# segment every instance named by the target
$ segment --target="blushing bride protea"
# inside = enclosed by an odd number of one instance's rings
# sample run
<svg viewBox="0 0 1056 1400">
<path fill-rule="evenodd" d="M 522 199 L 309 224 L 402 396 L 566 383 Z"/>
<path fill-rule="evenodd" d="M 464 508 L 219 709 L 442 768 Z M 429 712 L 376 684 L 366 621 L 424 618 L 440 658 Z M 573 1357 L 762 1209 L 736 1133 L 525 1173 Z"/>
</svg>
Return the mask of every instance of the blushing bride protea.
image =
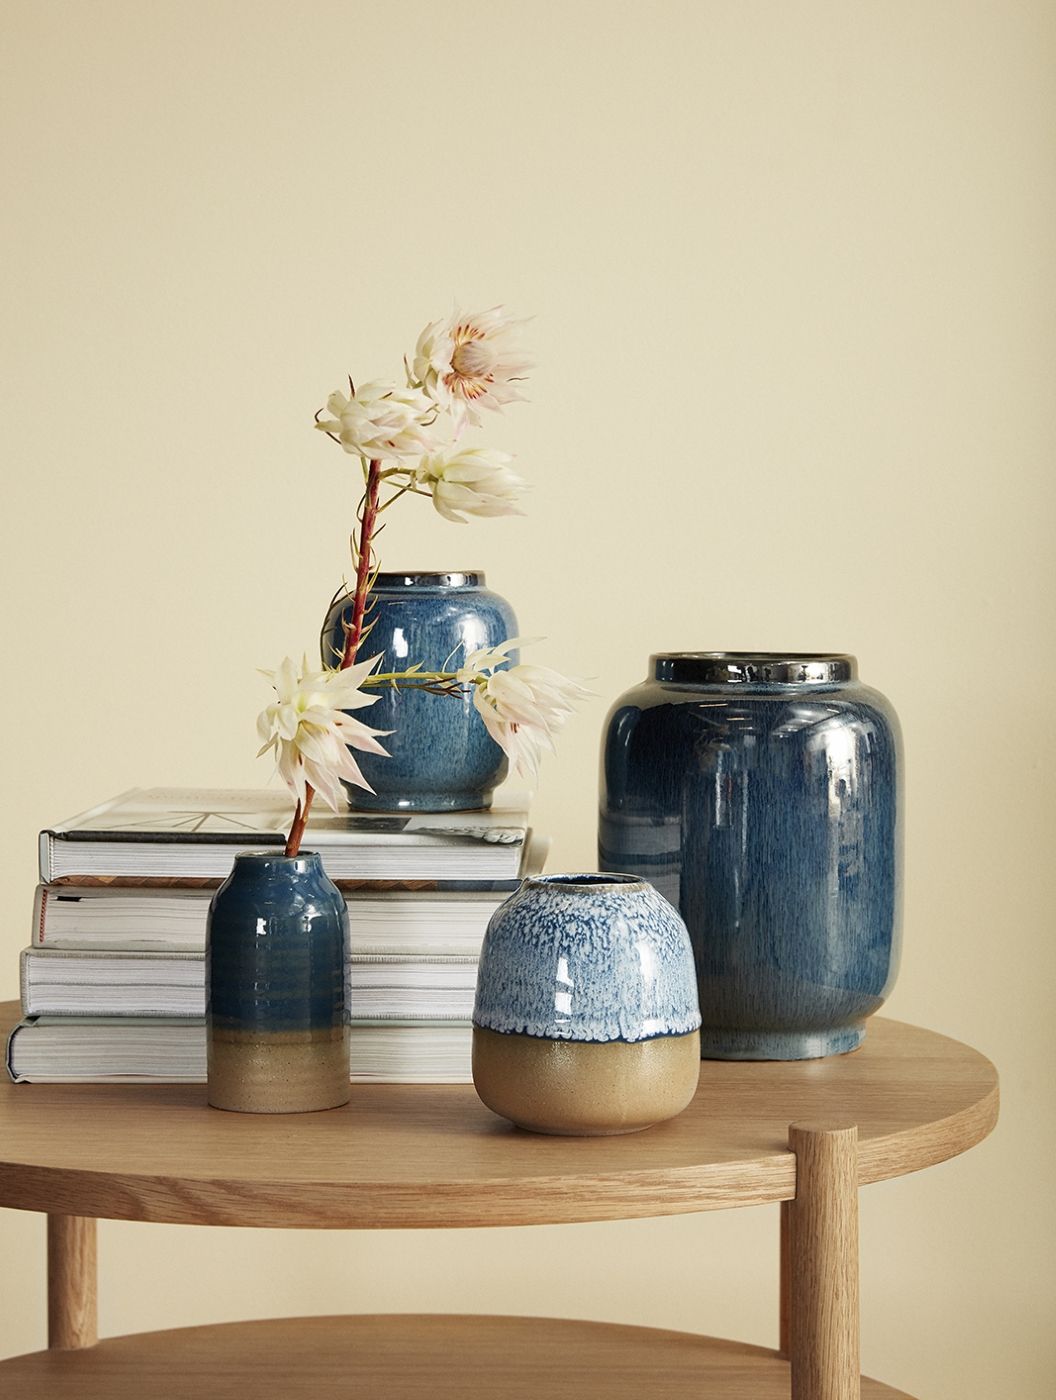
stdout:
<svg viewBox="0 0 1056 1400">
<path fill-rule="evenodd" d="M 455 448 L 422 457 L 416 473 L 417 485 L 432 495 L 434 507 L 444 518 L 459 523 L 466 523 L 466 515 L 485 517 L 522 514 L 518 502 L 527 485 L 509 465 L 513 458 L 508 454 L 484 448 Z"/>
<path fill-rule="evenodd" d="M 360 386 L 348 395 L 338 391 L 329 396 L 326 407 L 332 418 L 317 415 L 316 427 L 338 441 L 346 452 L 354 453 L 367 460 L 410 462 L 439 447 L 442 439 L 439 433 L 432 431 L 438 415 L 437 404 L 418 388 L 400 388 L 386 381 L 374 381 Z"/>
<path fill-rule="evenodd" d="M 508 653 L 535 640 L 514 638 L 494 647 L 471 653 L 458 673 L 459 680 L 474 687 L 473 702 L 491 737 L 506 753 L 513 772 L 533 781 L 537 776 L 542 750 L 555 751 L 555 735 L 573 711 L 576 702 L 589 696 L 590 692 L 578 683 L 549 668 L 521 663 L 510 665 Z"/>
<path fill-rule="evenodd" d="M 516 384 L 525 378 L 532 364 L 519 345 L 519 335 L 524 322 L 510 317 L 502 305 L 475 314 L 456 312 L 449 320 L 430 323 L 419 336 L 411 368 L 412 378 L 432 400 L 478 426 L 481 421 L 479 408 L 499 409 L 507 403 L 522 399 Z"/>
<path fill-rule="evenodd" d="M 352 750 L 389 756 L 378 741 L 387 731 L 373 730 L 349 713 L 373 702 L 369 688 L 418 689 L 434 693 L 440 704 L 465 697 L 469 689 L 488 733 L 505 751 L 515 772 L 534 778 L 542 749 L 553 748 L 554 735 L 587 690 L 545 667 L 509 663 L 517 639 L 472 654 L 461 669 L 425 670 L 423 662 L 400 656 L 400 669 L 382 673 L 356 657 L 371 628 L 371 591 L 379 565 L 373 548 L 386 512 L 404 497 L 427 497 L 443 518 L 462 524 L 468 518 L 520 514 L 518 502 L 525 485 L 505 453 L 465 443 L 467 425 L 480 425 L 482 408 L 497 409 L 521 397 L 518 386 L 532 364 L 518 343 L 522 322 L 499 306 L 430 323 L 420 335 L 412 362 L 405 361 L 407 387 L 379 379 L 332 394 L 315 416 L 315 427 L 362 461 L 363 481 L 351 547 L 356 579 L 333 600 L 341 605 L 343 637 L 338 668 L 312 671 L 305 658 L 299 670 L 288 657 L 275 672 L 267 672 L 277 696 L 257 720 L 264 753 L 276 750 L 278 772 L 297 800 L 285 850 L 287 857 L 298 853 L 316 790 L 335 812 L 345 805 L 342 781 L 371 791 Z"/>
<path fill-rule="evenodd" d="M 352 749 L 387 756 L 377 737 L 386 732 L 374 730 L 345 712 L 373 704 L 378 697 L 366 695 L 359 688 L 375 666 L 376 658 L 342 669 L 311 669 L 305 656 L 299 669 L 288 656 L 275 671 L 262 671 L 275 688 L 276 699 L 263 710 L 257 720 L 258 736 L 264 741 L 258 755 L 277 750 L 277 770 L 300 806 L 304 807 L 309 784 L 335 813 L 348 805 L 340 779 L 372 792 L 353 756 Z"/>
</svg>

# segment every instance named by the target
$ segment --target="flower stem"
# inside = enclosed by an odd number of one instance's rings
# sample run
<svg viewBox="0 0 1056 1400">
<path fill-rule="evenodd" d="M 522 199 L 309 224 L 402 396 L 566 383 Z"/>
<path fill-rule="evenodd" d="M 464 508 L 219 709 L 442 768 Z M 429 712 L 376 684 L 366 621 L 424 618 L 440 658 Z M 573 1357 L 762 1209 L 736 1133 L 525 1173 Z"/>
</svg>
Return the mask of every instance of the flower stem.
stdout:
<svg viewBox="0 0 1056 1400">
<path fill-rule="evenodd" d="M 458 673 L 454 671 L 440 671 L 430 672 L 419 670 L 389 672 L 375 672 L 365 678 L 361 685 L 362 690 L 392 685 L 410 687 L 422 683 L 453 683 L 458 681 Z"/>
<path fill-rule="evenodd" d="M 339 669 L 345 669 L 353 665 L 361 639 L 373 557 L 372 541 L 378 515 L 381 480 L 381 461 L 372 458 L 369 465 L 365 494 L 360 507 L 360 530 L 357 551 L 357 575 L 353 603 L 352 619 L 346 631 L 344 649 Z"/>
<path fill-rule="evenodd" d="M 372 542 L 379 511 L 379 497 L 382 479 L 381 460 L 371 459 L 366 476 L 366 489 L 359 510 L 360 529 L 357 550 L 357 572 L 352 619 L 346 631 L 344 647 L 339 669 L 346 669 L 354 664 L 363 633 L 363 624 L 370 585 L 373 554 Z M 297 856 L 315 793 L 312 784 L 307 784 L 304 801 L 298 801 L 284 853 L 287 857 Z"/>
<path fill-rule="evenodd" d="M 298 855 L 314 793 L 314 789 L 310 784 L 306 784 L 306 794 L 304 802 L 298 801 L 286 846 L 284 852 L 284 856 L 291 857 Z"/>
<path fill-rule="evenodd" d="M 414 494 L 427 495 L 431 493 L 421 491 L 412 480 L 400 486 L 393 493 L 379 508 L 379 514 L 388 509 L 391 505 L 405 494 L 409 492 Z"/>
</svg>

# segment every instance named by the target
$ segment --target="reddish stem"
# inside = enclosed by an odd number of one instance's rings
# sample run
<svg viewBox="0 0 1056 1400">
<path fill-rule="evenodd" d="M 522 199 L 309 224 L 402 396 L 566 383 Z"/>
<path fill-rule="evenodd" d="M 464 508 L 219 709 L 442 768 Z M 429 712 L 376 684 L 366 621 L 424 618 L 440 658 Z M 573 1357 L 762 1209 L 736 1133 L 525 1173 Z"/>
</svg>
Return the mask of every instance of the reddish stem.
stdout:
<svg viewBox="0 0 1056 1400">
<path fill-rule="evenodd" d="M 372 542 L 378 516 L 381 481 L 381 460 L 372 459 L 369 464 L 366 492 L 363 500 L 358 545 L 357 579 L 353 600 L 352 619 L 346 631 L 344 647 L 339 669 L 346 669 L 354 663 L 362 637 L 373 555 Z M 315 792 L 311 784 L 307 784 L 304 803 L 298 802 L 284 853 L 288 857 L 296 856 L 299 851 Z"/>
<path fill-rule="evenodd" d="M 284 852 L 285 856 L 292 857 L 298 854 L 315 791 L 311 784 L 306 784 L 306 795 L 304 803 L 298 801 L 286 846 Z"/>
<path fill-rule="evenodd" d="M 372 541 L 377 519 L 381 484 L 381 461 L 374 459 L 369 464 L 366 492 L 363 500 L 358 547 L 357 579 L 353 601 L 352 619 L 346 631 L 344 649 L 339 669 L 346 669 L 354 663 L 362 635 L 373 555 Z"/>
</svg>

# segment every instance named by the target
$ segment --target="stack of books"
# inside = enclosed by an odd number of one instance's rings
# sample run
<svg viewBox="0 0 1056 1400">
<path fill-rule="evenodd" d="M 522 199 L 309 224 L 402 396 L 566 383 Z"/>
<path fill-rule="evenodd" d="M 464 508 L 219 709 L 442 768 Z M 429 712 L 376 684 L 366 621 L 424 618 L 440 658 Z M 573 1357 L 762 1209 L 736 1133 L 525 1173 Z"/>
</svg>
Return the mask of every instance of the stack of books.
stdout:
<svg viewBox="0 0 1056 1400">
<path fill-rule="evenodd" d="M 6 1063 L 15 1082 L 205 1081 L 205 955 L 208 904 L 239 851 L 282 848 L 293 810 L 285 792 L 160 789 L 134 790 L 40 834 L 40 882 L 34 904 L 31 945 L 21 953 L 22 1019 L 9 1038 Z M 528 829 L 526 805 L 477 812 L 444 814 L 314 813 L 302 849 L 320 851 L 326 872 L 345 894 L 351 927 L 351 1079 L 360 1082 L 470 1082 L 471 1017 L 478 959 L 488 919 L 523 877 L 541 872 L 549 843 Z"/>
</svg>

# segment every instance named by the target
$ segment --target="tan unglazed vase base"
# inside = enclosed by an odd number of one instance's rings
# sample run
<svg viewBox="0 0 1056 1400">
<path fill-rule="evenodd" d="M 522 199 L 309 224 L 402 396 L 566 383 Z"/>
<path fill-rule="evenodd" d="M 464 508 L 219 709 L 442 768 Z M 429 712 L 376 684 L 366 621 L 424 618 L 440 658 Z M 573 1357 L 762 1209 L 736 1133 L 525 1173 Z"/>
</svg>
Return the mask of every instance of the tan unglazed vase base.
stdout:
<svg viewBox="0 0 1056 1400">
<path fill-rule="evenodd" d="M 696 1090 L 700 1069 L 700 1040 L 698 1031 L 678 1036 L 663 1036 L 640 1042 L 593 1043 L 545 1039 L 521 1034 L 503 1034 L 474 1026 L 473 1035 L 473 1078 L 477 1093 L 486 1106 L 518 1126 L 535 1132 L 567 1136 L 604 1136 L 636 1132 L 677 1115 L 690 1103 Z"/>
<path fill-rule="evenodd" d="M 343 1106 L 350 1100 L 350 1051 L 348 1027 L 335 1029 L 266 1034 L 213 1029 L 208 1039 L 208 1101 L 211 1107 L 246 1113 L 293 1113 L 317 1111 Z"/>
</svg>

